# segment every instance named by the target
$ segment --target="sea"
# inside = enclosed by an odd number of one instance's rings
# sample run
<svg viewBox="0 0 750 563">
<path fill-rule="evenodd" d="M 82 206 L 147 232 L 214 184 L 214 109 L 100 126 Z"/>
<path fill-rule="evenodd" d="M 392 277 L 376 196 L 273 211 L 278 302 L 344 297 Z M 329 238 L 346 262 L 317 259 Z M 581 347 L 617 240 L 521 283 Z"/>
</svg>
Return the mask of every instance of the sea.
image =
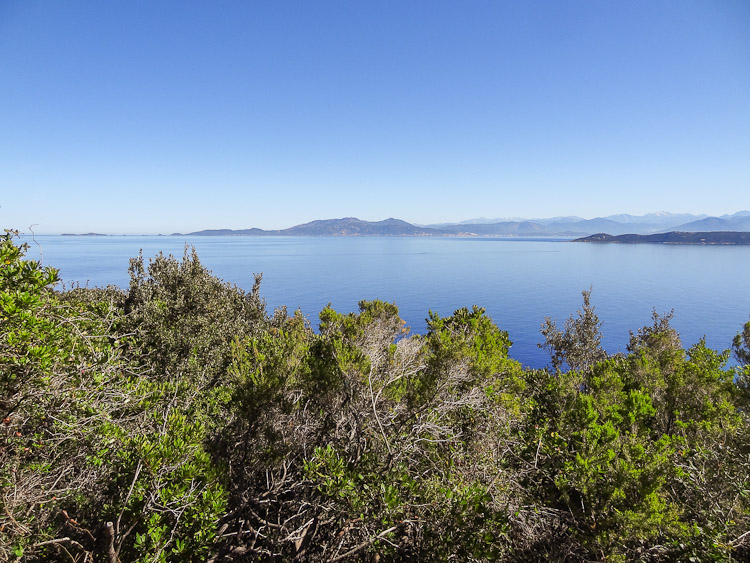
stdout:
<svg viewBox="0 0 750 563">
<path fill-rule="evenodd" d="M 425 333 L 429 311 L 445 316 L 462 307 L 480 306 L 511 339 L 510 356 L 535 369 L 549 365 L 549 355 L 537 345 L 543 340 L 539 329 L 547 316 L 561 326 L 582 307 L 581 291 L 591 289 L 591 301 L 601 322 L 604 348 L 610 353 L 625 352 L 630 332 L 651 323 L 652 311 L 664 314 L 674 310 L 672 325 L 677 329 L 686 348 L 704 338 L 711 349 L 725 350 L 750 316 L 750 246 L 705 246 L 649 244 L 588 244 L 559 239 L 440 237 L 311 237 L 67 236 L 39 235 L 22 239 L 30 244 L 27 256 L 59 269 L 64 288 L 76 284 L 100 287 L 111 285 L 127 288 L 129 259 L 142 253 L 147 260 L 161 252 L 182 258 L 186 247 L 194 246 L 203 265 L 224 281 L 250 290 L 256 273 L 262 273 L 261 293 L 270 311 L 285 305 L 290 312 L 299 309 L 317 330 L 319 312 L 328 304 L 341 313 L 356 312 L 360 300 L 379 299 L 395 303 L 413 333 Z"/>
</svg>

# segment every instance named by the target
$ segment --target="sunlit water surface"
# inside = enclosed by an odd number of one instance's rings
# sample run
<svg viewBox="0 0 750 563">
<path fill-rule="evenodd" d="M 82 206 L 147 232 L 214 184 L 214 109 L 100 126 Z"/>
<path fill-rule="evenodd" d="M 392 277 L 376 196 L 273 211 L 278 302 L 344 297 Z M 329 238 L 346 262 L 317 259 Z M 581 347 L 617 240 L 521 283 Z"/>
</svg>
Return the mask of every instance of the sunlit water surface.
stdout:
<svg viewBox="0 0 750 563">
<path fill-rule="evenodd" d="M 675 309 L 673 324 L 687 347 L 705 336 L 709 347 L 725 350 L 750 314 L 750 247 L 593 244 L 570 243 L 565 241 L 473 238 L 353 237 L 202 237 L 140 236 L 84 237 L 36 236 L 38 245 L 26 237 L 31 246 L 27 255 L 59 269 L 63 282 L 105 286 L 109 284 L 128 287 L 128 260 L 142 251 L 146 258 L 161 252 L 182 257 L 186 244 L 194 245 L 203 264 L 224 280 L 249 290 L 255 272 L 264 274 L 261 292 L 271 310 L 284 304 L 291 310 L 299 308 L 317 329 L 317 315 L 329 302 L 340 312 L 356 311 L 358 300 L 376 298 L 396 303 L 412 332 L 424 333 L 429 309 L 445 317 L 461 306 L 482 305 L 500 328 L 508 332 L 513 343 L 510 355 L 529 367 L 547 366 L 549 356 L 538 348 L 540 327 L 546 315 L 562 323 L 581 306 L 581 290 L 592 288 L 592 302 L 602 323 L 603 343 L 608 352 L 624 351 L 630 331 L 650 323 L 652 309 L 662 313 Z"/>
</svg>

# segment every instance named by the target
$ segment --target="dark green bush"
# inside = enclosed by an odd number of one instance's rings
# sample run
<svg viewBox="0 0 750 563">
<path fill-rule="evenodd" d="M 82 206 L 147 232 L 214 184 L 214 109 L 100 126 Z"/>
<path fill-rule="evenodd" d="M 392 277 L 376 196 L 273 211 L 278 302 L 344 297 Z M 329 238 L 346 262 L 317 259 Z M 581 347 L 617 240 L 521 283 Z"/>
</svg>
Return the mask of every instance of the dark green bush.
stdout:
<svg viewBox="0 0 750 563">
<path fill-rule="evenodd" d="M 160 254 L 145 264 L 142 256 L 131 260 L 130 269 L 130 285 L 123 305 L 128 319 L 127 328 L 137 335 L 140 350 L 151 369 L 151 376 L 160 379 L 187 377 L 206 386 L 221 382 L 231 361 L 231 344 L 234 339 L 252 336 L 265 319 L 265 305 L 259 296 L 260 276 L 256 276 L 252 291 L 247 293 L 216 278 L 200 262 L 195 250 L 186 248 L 182 261 Z"/>
</svg>

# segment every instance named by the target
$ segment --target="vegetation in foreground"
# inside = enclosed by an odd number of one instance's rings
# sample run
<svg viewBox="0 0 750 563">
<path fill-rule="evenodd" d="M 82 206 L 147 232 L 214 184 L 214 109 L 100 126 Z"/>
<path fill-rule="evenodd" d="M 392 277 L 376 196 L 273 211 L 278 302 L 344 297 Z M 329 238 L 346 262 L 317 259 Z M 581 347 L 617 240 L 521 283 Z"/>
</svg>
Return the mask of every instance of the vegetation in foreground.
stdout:
<svg viewBox="0 0 750 563">
<path fill-rule="evenodd" d="M 24 250 L 7 232 L 0 244 L 0 561 L 142 562 L 181 561 L 490 561 L 750 560 L 750 321 L 732 343 L 738 367 L 727 368 L 730 351 L 716 352 L 700 341 L 685 350 L 667 316 L 654 315 L 652 323 L 632 334 L 627 354 L 608 357 L 599 346 L 599 323 L 585 291 L 583 309 L 560 329 L 550 320 L 541 328 L 554 370 L 527 370 L 508 356 L 510 340 L 478 306 L 443 318 L 431 313 L 426 335 L 409 335 L 394 304 L 363 300 L 358 314 L 344 315 L 326 307 L 316 334 L 300 314 L 268 313 L 259 294 L 260 277 L 250 292 L 222 283 L 201 265 L 195 253 L 131 260 L 129 290 L 77 288 L 58 293 L 56 271 L 24 259 Z"/>
</svg>

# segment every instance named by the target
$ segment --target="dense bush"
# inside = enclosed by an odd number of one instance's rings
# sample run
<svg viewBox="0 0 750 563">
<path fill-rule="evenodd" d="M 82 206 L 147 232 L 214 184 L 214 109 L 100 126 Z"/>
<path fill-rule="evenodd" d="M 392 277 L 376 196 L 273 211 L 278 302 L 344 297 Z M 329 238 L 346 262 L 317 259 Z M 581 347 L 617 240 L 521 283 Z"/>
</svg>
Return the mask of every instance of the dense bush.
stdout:
<svg viewBox="0 0 750 563">
<path fill-rule="evenodd" d="M 56 290 L 57 272 L 23 258 L 24 250 L 8 231 L 0 243 L 0 561 L 406 561 L 431 560 L 492 561 L 747 560 L 750 556 L 749 322 L 732 344 L 737 367 L 726 367 L 731 352 L 713 352 L 702 341 L 684 349 L 667 316 L 654 315 L 653 323 L 632 333 L 627 353 L 609 357 L 600 347 L 599 323 L 586 291 L 582 309 L 560 329 L 550 319 L 541 327 L 554 369 L 528 370 L 508 356 L 512 342 L 480 308 L 460 309 L 447 318 L 430 313 L 426 335 L 410 335 L 393 304 L 363 300 L 358 313 L 344 314 L 324 308 L 317 333 L 301 314 L 267 313 L 259 292 L 260 276 L 249 294 L 216 279 L 189 250 L 181 261 L 169 256 L 132 260 L 130 288 Z"/>
</svg>

